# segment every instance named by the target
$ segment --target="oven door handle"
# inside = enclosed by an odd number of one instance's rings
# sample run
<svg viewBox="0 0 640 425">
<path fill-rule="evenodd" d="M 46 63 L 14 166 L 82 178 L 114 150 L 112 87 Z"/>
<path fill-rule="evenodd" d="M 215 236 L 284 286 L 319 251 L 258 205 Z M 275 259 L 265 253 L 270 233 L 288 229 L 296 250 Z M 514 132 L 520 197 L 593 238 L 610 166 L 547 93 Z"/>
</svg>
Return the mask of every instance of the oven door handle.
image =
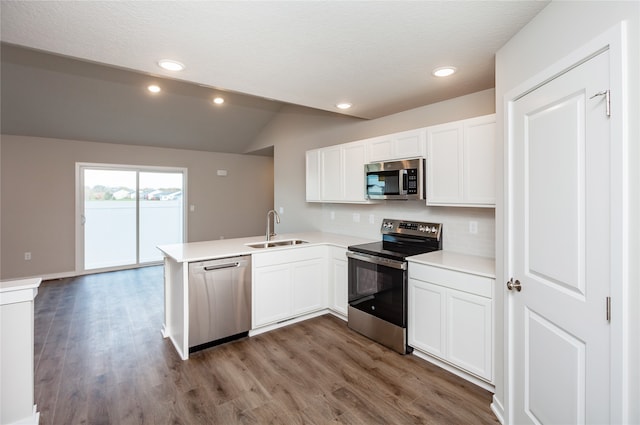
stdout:
<svg viewBox="0 0 640 425">
<path fill-rule="evenodd" d="M 349 258 L 387 267 L 389 267 L 401 270 L 407 270 L 407 262 L 394 260 L 381 257 L 373 256 L 347 251 L 346 256 Z"/>
</svg>

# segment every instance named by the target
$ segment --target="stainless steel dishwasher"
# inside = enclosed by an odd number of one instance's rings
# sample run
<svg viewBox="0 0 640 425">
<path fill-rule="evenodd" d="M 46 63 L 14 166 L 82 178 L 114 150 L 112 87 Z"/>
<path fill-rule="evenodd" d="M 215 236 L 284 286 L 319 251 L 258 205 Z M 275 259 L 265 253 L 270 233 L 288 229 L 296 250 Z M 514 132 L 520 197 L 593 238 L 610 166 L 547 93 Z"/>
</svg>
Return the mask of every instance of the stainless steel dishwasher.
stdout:
<svg viewBox="0 0 640 425">
<path fill-rule="evenodd" d="M 207 261 L 189 263 L 189 351 L 193 352 L 214 345 L 247 335 L 251 325 L 251 256 L 239 256 Z"/>
</svg>

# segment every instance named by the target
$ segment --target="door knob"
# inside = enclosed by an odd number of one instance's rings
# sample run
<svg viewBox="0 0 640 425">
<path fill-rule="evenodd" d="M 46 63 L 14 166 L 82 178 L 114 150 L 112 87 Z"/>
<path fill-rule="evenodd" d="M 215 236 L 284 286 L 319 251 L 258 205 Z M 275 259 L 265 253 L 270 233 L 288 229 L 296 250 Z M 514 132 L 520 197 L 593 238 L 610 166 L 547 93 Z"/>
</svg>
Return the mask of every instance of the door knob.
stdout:
<svg viewBox="0 0 640 425">
<path fill-rule="evenodd" d="M 507 282 L 507 286 L 508 290 L 514 290 L 514 289 L 518 292 L 520 292 L 522 290 L 522 286 L 519 280 L 515 280 L 512 278 Z"/>
</svg>

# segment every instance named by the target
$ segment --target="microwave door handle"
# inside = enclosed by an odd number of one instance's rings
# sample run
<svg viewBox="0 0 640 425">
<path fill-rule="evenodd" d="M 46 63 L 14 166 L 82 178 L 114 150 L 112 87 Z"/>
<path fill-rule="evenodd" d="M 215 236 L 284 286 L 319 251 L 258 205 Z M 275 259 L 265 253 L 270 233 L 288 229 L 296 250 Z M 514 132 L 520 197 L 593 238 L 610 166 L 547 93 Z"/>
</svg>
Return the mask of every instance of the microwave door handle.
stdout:
<svg viewBox="0 0 640 425">
<path fill-rule="evenodd" d="M 406 169 L 402 169 L 404 170 L 400 170 L 400 174 L 399 179 L 401 183 L 401 187 L 399 189 L 399 194 L 402 195 L 406 195 L 408 191 L 408 174 Z"/>
</svg>

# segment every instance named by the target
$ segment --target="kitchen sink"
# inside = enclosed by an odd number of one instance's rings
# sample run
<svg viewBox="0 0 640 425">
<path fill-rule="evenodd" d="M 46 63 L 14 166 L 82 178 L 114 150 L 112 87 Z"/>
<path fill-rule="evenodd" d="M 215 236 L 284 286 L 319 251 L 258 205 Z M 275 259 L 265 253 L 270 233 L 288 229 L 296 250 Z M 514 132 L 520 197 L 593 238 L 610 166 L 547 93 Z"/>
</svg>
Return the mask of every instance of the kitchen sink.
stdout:
<svg viewBox="0 0 640 425">
<path fill-rule="evenodd" d="M 297 239 L 292 239 L 288 240 L 282 240 L 266 241 L 254 243 L 248 243 L 244 245 L 254 248 L 262 248 L 279 247 L 296 245 L 308 243 L 308 242 L 303 240 Z"/>
</svg>

